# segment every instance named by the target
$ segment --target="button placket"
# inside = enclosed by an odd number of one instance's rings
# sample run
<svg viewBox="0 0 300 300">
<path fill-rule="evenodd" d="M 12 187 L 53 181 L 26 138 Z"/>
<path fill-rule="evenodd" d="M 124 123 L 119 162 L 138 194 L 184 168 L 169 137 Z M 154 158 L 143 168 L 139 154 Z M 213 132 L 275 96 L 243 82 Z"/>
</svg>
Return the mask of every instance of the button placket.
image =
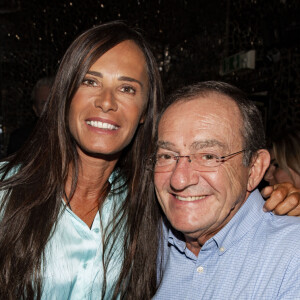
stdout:
<svg viewBox="0 0 300 300">
<path fill-rule="evenodd" d="M 203 273 L 204 271 L 204 267 L 202 266 L 198 266 L 200 267 L 196 267 L 198 268 L 196 269 L 198 273 Z"/>
</svg>

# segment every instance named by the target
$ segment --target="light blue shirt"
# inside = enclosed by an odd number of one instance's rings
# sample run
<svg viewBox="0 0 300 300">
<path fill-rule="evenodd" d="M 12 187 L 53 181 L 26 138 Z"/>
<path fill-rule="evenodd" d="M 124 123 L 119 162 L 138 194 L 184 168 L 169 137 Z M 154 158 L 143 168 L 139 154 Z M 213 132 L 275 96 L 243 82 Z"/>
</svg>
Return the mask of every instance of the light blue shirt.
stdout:
<svg viewBox="0 0 300 300">
<path fill-rule="evenodd" d="M 300 217 L 275 216 L 271 213 L 264 213 L 262 209 L 264 201 L 258 190 L 255 190 L 228 224 L 204 244 L 197 257 L 187 248 L 185 242 L 165 226 L 164 231 L 165 236 L 164 255 L 164 273 L 162 281 L 157 293 L 153 299 L 158 300 L 196 300 L 200 299 L 211 300 L 251 300 L 288 300 L 300 299 Z"/>
</svg>

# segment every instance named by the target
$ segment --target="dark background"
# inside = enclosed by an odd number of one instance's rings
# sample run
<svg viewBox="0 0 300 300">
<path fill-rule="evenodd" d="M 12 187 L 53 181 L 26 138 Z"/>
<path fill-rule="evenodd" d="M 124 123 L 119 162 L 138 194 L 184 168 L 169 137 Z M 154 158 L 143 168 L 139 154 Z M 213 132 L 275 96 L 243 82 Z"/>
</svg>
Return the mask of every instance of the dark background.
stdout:
<svg viewBox="0 0 300 300">
<path fill-rule="evenodd" d="M 141 28 L 152 45 L 159 64 L 166 92 L 185 84 L 203 80 L 220 80 L 232 83 L 248 92 L 262 111 L 268 136 L 273 135 L 284 127 L 300 123 L 300 19 L 299 0 L 145 0 L 47 0 L 0 0 L 0 155 L 5 155 L 6 147 L 10 132 L 33 118 L 30 96 L 31 90 L 36 80 L 42 76 L 54 74 L 64 52 L 77 35 L 94 25 L 117 19 L 125 20 L 130 24 Z M 255 69 L 242 68 L 220 76 L 221 67 L 225 58 L 241 52 L 255 49 Z"/>
</svg>

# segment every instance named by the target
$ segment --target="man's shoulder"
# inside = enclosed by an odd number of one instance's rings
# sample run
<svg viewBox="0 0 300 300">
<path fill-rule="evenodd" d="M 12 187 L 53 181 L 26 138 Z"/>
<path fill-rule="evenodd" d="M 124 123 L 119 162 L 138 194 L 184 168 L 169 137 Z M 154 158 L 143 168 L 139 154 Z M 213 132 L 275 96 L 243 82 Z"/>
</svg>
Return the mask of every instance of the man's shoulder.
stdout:
<svg viewBox="0 0 300 300">
<path fill-rule="evenodd" d="M 266 216 L 264 219 L 264 223 L 268 226 L 270 231 L 277 230 L 282 231 L 290 231 L 299 230 L 300 226 L 300 217 L 292 216 L 285 216 L 287 215 L 282 216 L 276 215 L 270 212 L 268 212 L 267 214 L 266 212 Z"/>
<path fill-rule="evenodd" d="M 300 217 L 286 216 L 279 216 L 272 213 L 266 213 L 264 218 L 260 225 L 259 231 L 264 233 L 264 235 L 266 238 L 271 244 L 276 241 L 276 245 L 285 245 L 289 244 L 289 247 L 294 247 L 299 249 L 298 251 L 300 255 L 300 240 L 299 236 L 300 232 Z"/>
<path fill-rule="evenodd" d="M 257 234 L 255 235 L 261 237 L 266 236 L 270 239 L 275 238 L 273 239 L 286 240 L 290 240 L 296 237 L 300 244 L 299 234 L 300 230 L 300 217 L 286 216 L 278 216 L 271 212 L 263 212 L 263 208 L 264 200 L 258 190 L 257 190 L 252 193 L 247 202 L 242 213 L 239 218 L 239 226 L 241 222 L 245 226 L 249 228 L 248 230 L 253 231 Z"/>
</svg>

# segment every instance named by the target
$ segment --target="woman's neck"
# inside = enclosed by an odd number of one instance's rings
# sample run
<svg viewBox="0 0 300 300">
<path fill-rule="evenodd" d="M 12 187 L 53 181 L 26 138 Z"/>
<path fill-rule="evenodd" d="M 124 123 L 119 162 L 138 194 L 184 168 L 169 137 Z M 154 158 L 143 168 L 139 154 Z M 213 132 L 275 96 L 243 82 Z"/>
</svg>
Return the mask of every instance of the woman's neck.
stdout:
<svg viewBox="0 0 300 300">
<path fill-rule="evenodd" d="M 109 185 L 108 180 L 117 162 L 117 159 L 108 161 L 100 158 L 85 156 L 80 156 L 78 167 L 78 175 L 77 184 L 73 195 L 71 195 L 71 190 L 73 171 L 74 166 L 70 164 L 67 180 L 65 186 L 65 200 L 73 212 L 80 218 L 90 227 L 92 224 L 99 207 L 105 199 Z"/>
</svg>

